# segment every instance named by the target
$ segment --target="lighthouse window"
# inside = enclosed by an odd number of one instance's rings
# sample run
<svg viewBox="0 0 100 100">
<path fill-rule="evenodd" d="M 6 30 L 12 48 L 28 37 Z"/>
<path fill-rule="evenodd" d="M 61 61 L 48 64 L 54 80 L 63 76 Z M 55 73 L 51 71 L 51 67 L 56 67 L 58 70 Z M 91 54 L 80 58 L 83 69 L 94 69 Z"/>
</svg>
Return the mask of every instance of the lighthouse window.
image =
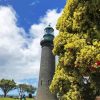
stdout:
<svg viewBox="0 0 100 100">
<path fill-rule="evenodd" d="M 41 87 L 42 85 L 42 79 L 41 81 Z"/>
<path fill-rule="evenodd" d="M 48 85 L 50 85 L 50 80 L 48 80 Z"/>
</svg>

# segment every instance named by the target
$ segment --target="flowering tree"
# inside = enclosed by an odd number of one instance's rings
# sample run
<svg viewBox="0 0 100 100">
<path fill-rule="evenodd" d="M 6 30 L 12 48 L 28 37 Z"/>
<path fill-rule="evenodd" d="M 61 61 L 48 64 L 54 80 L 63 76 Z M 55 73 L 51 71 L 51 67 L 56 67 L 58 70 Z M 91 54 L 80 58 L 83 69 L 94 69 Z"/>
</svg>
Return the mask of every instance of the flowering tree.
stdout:
<svg viewBox="0 0 100 100">
<path fill-rule="evenodd" d="M 67 0 L 67 2 L 62 14 L 62 15 L 59 19 L 56 27 L 59 31 L 59 33 L 57 37 L 55 38 L 54 43 L 54 47 L 53 52 L 54 54 L 59 56 L 59 59 L 55 74 L 50 87 L 51 92 L 59 94 L 62 100 L 82 100 L 80 99 L 87 100 L 94 100 L 94 99 L 96 95 L 100 95 L 100 79 L 99 81 L 100 75 L 100 0 Z M 85 84 L 83 78 L 87 79 L 88 83 Z M 87 89 L 88 91 L 88 96 L 86 93 Z"/>
</svg>

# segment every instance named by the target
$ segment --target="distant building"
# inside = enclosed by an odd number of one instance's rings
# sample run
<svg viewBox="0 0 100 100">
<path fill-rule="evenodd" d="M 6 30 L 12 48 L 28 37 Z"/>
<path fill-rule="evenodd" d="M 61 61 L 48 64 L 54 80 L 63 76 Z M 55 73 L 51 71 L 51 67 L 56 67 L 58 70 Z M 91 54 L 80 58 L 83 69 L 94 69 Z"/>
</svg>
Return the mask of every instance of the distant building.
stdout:
<svg viewBox="0 0 100 100">
<path fill-rule="evenodd" d="M 38 89 L 37 93 L 36 100 L 56 100 L 56 98 L 57 100 L 56 95 L 51 94 L 49 90 L 49 88 L 51 81 L 52 81 L 55 70 L 55 57 L 52 52 L 53 46 L 53 41 L 54 37 L 53 32 L 54 34 L 54 30 L 50 25 L 44 29 L 45 33 L 43 37 L 43 38 L 40 43 L 42 48 L 41 57 L 40 71 L 39 78 Z"/>
</svg>

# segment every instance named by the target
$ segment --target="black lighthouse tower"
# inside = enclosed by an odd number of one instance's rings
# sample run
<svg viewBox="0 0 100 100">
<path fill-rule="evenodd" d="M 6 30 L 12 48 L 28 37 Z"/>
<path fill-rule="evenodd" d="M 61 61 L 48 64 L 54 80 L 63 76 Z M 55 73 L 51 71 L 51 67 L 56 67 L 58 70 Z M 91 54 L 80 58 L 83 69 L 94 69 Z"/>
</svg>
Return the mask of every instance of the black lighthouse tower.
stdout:
<svg viewBox="0 0 100 100">
<path fill-rule="evenodd" d="M 40 71 L 39 78 L 38 89 L 37 93 L 36 100 L 56 100 L 56 96 L 50 93 L 49 88 L 51 82 L 55 71 L 55 57 L 52 52 L 53 46 L 53 41 L 54 37 L 53 32 L 54 34 L 54 30 L 50 25 L 44 29 L 45 34 L 44 34 L 43 38 L 40 43 L 42 48 L 41 56 Z"/>
</svg>

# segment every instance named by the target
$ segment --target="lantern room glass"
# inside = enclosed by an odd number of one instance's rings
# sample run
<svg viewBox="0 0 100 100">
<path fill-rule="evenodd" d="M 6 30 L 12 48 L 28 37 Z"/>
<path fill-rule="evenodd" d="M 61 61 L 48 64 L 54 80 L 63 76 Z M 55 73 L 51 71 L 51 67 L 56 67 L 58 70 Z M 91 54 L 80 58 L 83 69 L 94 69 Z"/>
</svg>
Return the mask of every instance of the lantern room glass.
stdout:
<svg viewBox="0 0 100 100">
<path fill-rule="evenodd" d="M 44 29 L 46 35 L 47 34 L 52 34 L 53 36 L 54 32 L 54 29 L 50 26 L 52 25 L 47 25 L 49 26 Z"/>
</svg>

